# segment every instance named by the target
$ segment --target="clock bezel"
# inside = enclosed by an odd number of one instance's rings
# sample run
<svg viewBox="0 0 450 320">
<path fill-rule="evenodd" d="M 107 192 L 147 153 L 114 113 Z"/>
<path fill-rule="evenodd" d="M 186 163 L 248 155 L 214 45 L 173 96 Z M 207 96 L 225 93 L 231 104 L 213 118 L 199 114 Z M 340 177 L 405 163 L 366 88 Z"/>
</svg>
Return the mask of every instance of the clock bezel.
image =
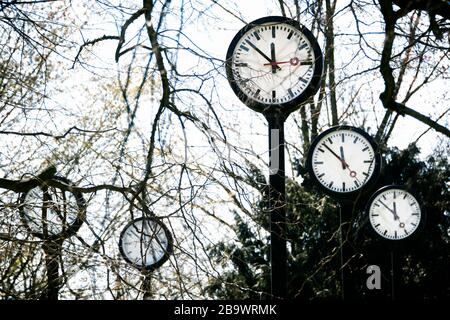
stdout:
<svg viewBox="0 0 450 320">
<path fill-rule="evenodd" d="M 302 103 L 317 92 L 320 86 L 323 69 L 323 55 L 320 46 L 311 31 L 297 21 L 286 17 L 278 16 L 267 16 L 255 20 L 243 27 L 234 37 L 229 46 L 226 56 L 225 66 L 227 79 L 232 89 L 238 98 L 248 107 L 257 112 L 266 114 L 282 112 L 288 114 L 298 109 Z M 310 43 L 315 56 L 314 70 L 312 78 L 310 82 L 300 95 L 287 102 L 275 104 L 266 104 L 255 100 L 240 89 L 235 80 L 232 67 L 233 54 L 237 44 L 242 37 L 250 30 L 261 25 L 267 23 L 288 24 L 301 32 Z"/>
<path fill-rule="evenodd" d="M 374 237 L 380 239 L 384 243 L 390 245 L 401 245 L 417 238 L 422 232 L 425 226 L 426 220 L 426 212 L 421 200 L 414 191 L 404 185 L 391 184 L 383 187 L 374 192 L 372 196 L 368 200 L 366 207 L 364 211 L 369 224 L 370 234 Z M 374 201 L 377 196 L 388 190 L 393 190 L 391 189 L 396 189 L 408 192 L 410 194 L 414 197 L 418 204 L 421 212 L 419 224 L 418 225 L 414 232 L 410 233 L 407 237 L 399 239 L 393 239 L 387 238 L 377 232 L 371 222 L 370 217 L 370 208 Z"/>
<path fill-rule="evenodd" d="M 361 194 L 367 192 L 370 188 L 374 186 L 380 175 L 381 169 L 381 155 L 378 146 L 373 137 L 363 130 L 359 128 L 347 125 L 337 125 L 329 128 L 321 133 L 314 139 L 309 148 L 306 163 L 306 168 L 310 178 L 320 189 L 324 193 L 338 200 L 344 201 L 348 200 L 349 201 L 353 200 Z M 350 192 L 339 192 L 331 190 L 324 186 L 316 176 L 313 169 L 312 160 L 313 154 L 315 149 L 324 136 L 335 131 L 339 131 L 341 130 L 352 131 L 358 133 L 366 139 L 374 151 L 374 169 L 371 177 L 359 188 Z"/>
<path fill-rule="evenodd" d="M 70 225 L 66 222 L 61 222 L 66 225 L 65 230 L 63 227 L 63 231 L 57 234 L 51 234 L 46 237 L 43 232 L 38 232 L 29 226 L 29 219 L 26 218 L 27 214 L 25 211 L 26 198 L 30 191 L 36 188 L 40 188 L 42 191 L 42 186 L 46 184 L 44 180 L 41 184 L 22 193 L 19 200 L 20 203 L 19 208 L 19 213 L 22 223 L 30 234 L 44 240 L 54 241 L 60 239 L 66 239 L 76 234 L 81 227 L 86 217 L 87 205 L 82 193 L 78 191 L 74 191 L 60 190 L 63 192 L 70 192 L 75 198 L 78 209 L 76 218 Z M 54 176 L 52 179 L 66 184 L 70 186 L 74 186 L 74 184 L 68 179 L 64 177 L 60 176 Z"/>
<path fill-rule="evenodd" d="M 165 263 L 173 252 L 173 240 L 172 236 L 170 232 L 164 223 L 159 219 L 155 217 L 148 217 L 144 216 L 139 218 L 134 219 L 125 226 L 121 232 L 119 239 L 119 250 L 124 260 L 129 264 L 135 268 L 139 270 L 149 272 L 153 271 L 158 268 Z M 123 245 L 123 240 L 125 233 L 129 227 L 142 220 L 148 220 L 155 223 L 162 228 L 166 237 L 168 241 L 168 244 L 164 251 L 164 254 L 159 260 L 152 264 L 148 265 L 141 265 L 134 262 L 128 257 L 124 250 Z"/>
</svg>

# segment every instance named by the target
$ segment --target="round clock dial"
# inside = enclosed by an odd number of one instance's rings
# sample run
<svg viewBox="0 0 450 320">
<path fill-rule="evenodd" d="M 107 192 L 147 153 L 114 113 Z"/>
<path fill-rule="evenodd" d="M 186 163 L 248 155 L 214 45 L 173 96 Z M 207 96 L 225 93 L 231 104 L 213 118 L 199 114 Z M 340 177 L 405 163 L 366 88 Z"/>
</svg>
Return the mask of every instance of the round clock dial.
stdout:
<svg viewBox="0 0 450 320">
<path fill-rule="evenodd" d="M 377 234 L 386 239 L 393 240 L 399 240 L 407 238 L 416 232 L 420 224 L 423 217 L 420 205 L 417 199 L 409 191 L 397 186 L 388 186 L 376 192 L 369 202 L 368 211 L 370 223 Z"/>
<path fill-rule="evenodd" d="M 347 126 L 340 126 L 328 129 L 317 137 L 313 142 L 309 150 L 307 161 L 307 165 L 312 179 L 321 186 L 324 191 L 332 195 L 343 197 L 353 195 L 357 193 L 364 187 L 375 180 L 379 174 L 380 166 L 380 157 L 377 151 L 376 145 L 368 134 L 358 128 Z"/>
<path fill-rule="evenodd" d="M 231 43 L 227 53 L 226 64 L 227 77 L 233 90 L 246 105 L 259 112 L 267 111 L 267 108 L 282 108 L 288 113 L 298 108 L 299 104 L 315 93 L 319 87 L 322 70 L 323 59 L 320 48 L 311 32 L 294 20 L 282 17 L 266 17 L 254 21 L 239 31 Z"/>
<path fill-rule="evenodd" d="M 153 270 L 162 265 L 169 257 L 172 251 L 172 237 L 166 226 L 158 220 L 153 218 L 138 218 L 127 225 L 122 232 L 120 237 L 119 248 L 122 255 L 127 262 L 139 269 Z"/>
<path fill-rule="evenodd" d="M 21 195 L 20 215 L 22 220 L 30 233 L 42 239 L 62 238 L 66 238 L 76 233 L 82 224 L 86 213 L 86 207 L 84 199 L 81 193 L 65 191 L 58 188 L 43 184 Z M 68 185 L 72 185 L 68 179 L 61 177 L 52 178 Z"/>
</svg>

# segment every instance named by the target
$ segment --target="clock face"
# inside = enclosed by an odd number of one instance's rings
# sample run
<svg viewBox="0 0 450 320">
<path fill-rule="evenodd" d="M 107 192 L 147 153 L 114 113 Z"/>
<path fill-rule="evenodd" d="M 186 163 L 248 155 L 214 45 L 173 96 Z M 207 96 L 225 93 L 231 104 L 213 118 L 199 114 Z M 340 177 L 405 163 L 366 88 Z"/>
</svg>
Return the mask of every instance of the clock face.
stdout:
<svg viewBox="0 0 450 320">
<path fill-rule="evenodd" d="M 22 195 L 21 200 L 20 212 L 22 220 L 31 234 L 43 239 L 48 239 L 60 237 L 68 237 L 76 233 L 81 226 L 85 215 L 86 209 L 84 200 L 81 193 L 65 191 L 52 186 L 42 185 L 32 189 Z M 70 185 L 70 181 L 61 177 L 54 177 L 54 179 Z"/>
<path fill-rule="evenodd" d="M 376 145 L 368 134 L 358 128 L 346 126 L 341 126 L 329 129 L 324 132 L 315 139 L 310 148 L 308 156 L 307 165 L 311 176 L 322 188 L 326 192 L 333 195 L 343 196 L 357 194 L 361 189 L 378 176 L 380 165 L 380 160 L 376 150 Z"/>
<path fill-rule="evenodd" d="M 150 218 L 140 218 L 133 221 L 126 226 L 122 232 L 119 244 L 120 251 L 127 262 L 138 268 L 151 269 L 155 269 L 164 263 L 168 258 L 172 250 L 172 238 L 167 228 L 158 220 Z"/>
<path fill-rule="evenodd" d="M 267 107 L 282 108 L 290 112 L 299 107 L 299 104 L 315 93 L 319 86 L 323 62 L 321 50 L 311 32 L 293 20 L 281 17 L 266 17 L 252 22 L 238 33 L 233 40 L 227 54 L 227 76 L 231 86 L 239 98 L 248 106 L 258 111 L 265 111 Z"/>
<path fill-rule="evenodd" d="M 412 194 L 405 190 L 398 187 L 388 187 L 383 189 L 375 194 L 369 202 L 369 207 L 368 211 L 370 223 L 377 234 L 386 239 L 393 240 L 399 240 L 404 239 L 412 235 L 417 230 L 422 218 L 422 212 L 418 201 Z"/>
</svg>

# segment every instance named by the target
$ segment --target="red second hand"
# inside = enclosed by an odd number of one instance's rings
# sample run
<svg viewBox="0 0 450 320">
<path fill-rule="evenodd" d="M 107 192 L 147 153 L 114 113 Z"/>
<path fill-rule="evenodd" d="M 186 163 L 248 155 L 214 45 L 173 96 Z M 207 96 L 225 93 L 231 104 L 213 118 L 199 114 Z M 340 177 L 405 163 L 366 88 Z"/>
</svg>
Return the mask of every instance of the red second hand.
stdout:
<svg viewBox="0 0 450 320">
<path fill-rule="evenodd" d="M 265 63 L 264 66 L 275 65 L 284 64 L 289 63 L 294 66 L 298 65 L 300 61 L 299 60 L 297 57 L 293 57 L 295 58 L 292 58 L 288 61 L 279 61 L 281 62 L 274 61 L 269 63 Z"/>
</svg>

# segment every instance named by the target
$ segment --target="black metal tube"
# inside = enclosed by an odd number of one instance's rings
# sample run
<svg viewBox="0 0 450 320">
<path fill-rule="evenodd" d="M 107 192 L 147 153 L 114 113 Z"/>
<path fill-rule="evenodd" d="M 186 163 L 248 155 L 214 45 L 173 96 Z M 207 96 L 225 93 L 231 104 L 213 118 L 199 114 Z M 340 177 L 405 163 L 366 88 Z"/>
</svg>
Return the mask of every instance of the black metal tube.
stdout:
<svg viewBox="0 0 450 320">
<path fill-rule="evenodd" d="M 43 249 L 45 253 L 45 259 L 47 279 L 47 287 L 43 297 L 41 298 L 44 300 L 58 300 L 59 291 L 60 287 L 59 266 L 59 260 L 61 253 L 61 241 L 47 241 L 49 240 L 43 242 Z"/>
<path fill-rule="evenodd" d="M 341 289 L 343 299 L 354 299 L 354 294 L 353 285 L 351 279 L 350 260 L 353 254 L 352 249 L 350 242 L 351 223 L 353 210 L 353 202 L 340 202 L 340 219 L 341 241 L 341 277 L 342 291 Z"/>
<path fill-rule="evenodd" d="M 269 152 L 270 162 L 269 185 L 269 199 L 271 226 L 271 232 L 270 236 L 271 242 L 270 247 L 271 269 L 271 291 L 272 299 L 283 299 L 287 297 L 287 260 L 286 237 L 286 216 L 285 189 L 284 138 L 284 122 L 285 118 L 279 115 L 271 117 L 267 117 L 269 128 Z"/>
</svg>

